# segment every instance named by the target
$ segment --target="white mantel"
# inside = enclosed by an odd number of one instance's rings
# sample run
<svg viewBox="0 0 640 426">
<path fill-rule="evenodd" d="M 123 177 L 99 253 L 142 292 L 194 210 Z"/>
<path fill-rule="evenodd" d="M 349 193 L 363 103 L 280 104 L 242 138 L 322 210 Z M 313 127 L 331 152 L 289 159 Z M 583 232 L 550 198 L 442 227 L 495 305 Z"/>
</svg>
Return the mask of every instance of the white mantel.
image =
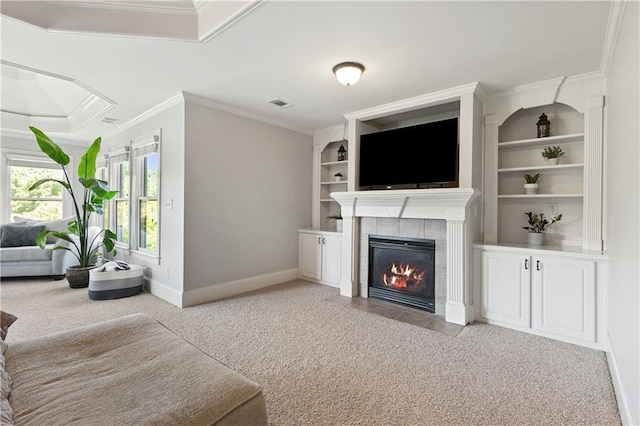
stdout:
<svg viewBox="0 0 640 426">
<path fill-rule="evenodd" d="M 471 285 L 471 249 L 475 232 L 471 231 L 472 224 L 479 222 L 479 207 L 470 208 L 474 200 L 480 195 L 480 191 L 472 188 L 441 188 L 433 189 L 339 192 L 335 192 L 330 195 L 340 204 L 343 218 L 342 267 L 340 290 L 341 295 L 352 297 L 359 295 L 357 274 L 359 269 L 358 243 L 360 236 L 357 217 L 380 217 L 404 219 L 445 219 L 447 226 L 447 296 L 445 318 L 448 322 L 464 325 L 473 320 L 473 305 Z"/>
</svg>

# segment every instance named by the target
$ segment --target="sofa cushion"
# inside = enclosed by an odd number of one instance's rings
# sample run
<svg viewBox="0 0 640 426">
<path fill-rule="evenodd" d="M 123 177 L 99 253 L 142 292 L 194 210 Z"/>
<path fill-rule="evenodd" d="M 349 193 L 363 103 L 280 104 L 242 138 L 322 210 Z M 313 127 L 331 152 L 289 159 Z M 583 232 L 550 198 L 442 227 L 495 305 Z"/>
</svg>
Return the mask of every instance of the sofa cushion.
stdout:
<svg viewBox="0 0 640 426">
<path fill-rule="evenodd" d="M 34 246 L 36 245 L 36 238 L 46 227 L 42 225 L 38 226 L 16 225 L 6 224 L 3 227 L 2 235 L 0 238 L 0 247 L 11 247 Z"/>
<path fill-rule="evenodd" d="M 267 413 L 263 395 L 259 387 L 181 338 L 150 317 L 138 314 L 76 329 L 12 343 L 6 352 L 7 369 L 14 383 L 10 398 L 14 420 L 17 424 L 164 424 L 267 425 Z"/>
<path fill-rule="evenodd" d="M 40 261 L 52 261 L 53 244 L 45 246 L 45 249 L 41 249 L 37 246 L 7 247 L 0 249 L 0 262 Z"/>
</svg>

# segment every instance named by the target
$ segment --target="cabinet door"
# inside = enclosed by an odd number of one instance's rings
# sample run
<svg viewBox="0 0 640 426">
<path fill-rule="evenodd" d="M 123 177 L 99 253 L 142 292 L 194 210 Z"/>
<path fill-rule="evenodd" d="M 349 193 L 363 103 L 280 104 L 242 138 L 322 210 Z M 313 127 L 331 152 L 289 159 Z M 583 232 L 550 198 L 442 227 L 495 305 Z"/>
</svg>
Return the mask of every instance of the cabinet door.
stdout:
<svg viewBox="0 0 640 426">
<path fill-rule="evenodd" d="M 531 283 L 530 274 L 531 262 L 529 256 L 521 254 L 484 252 L 482 256 L 482 298 L 481 313 L 482 317 L 524 327 L 530 327 L 530 287 Z"/>
<path fill-rule="evenodd" d="M 535 257 L 534 261 L 533 298 L 533 328 L 568 337 L 595 342 L 595 314 L 596 310 L 595 293 L 595 263 L 591 261 L 570 259 L 560 259 L 549 257 Z"/>
<path fill-rule="evenodd" d="M 304 277 L 321 280 L 321 259 L 322 253 L 321 236 L 318 234 L 300 233 L 300 275 Z"/>
<path fill-rule="evenodd" d="M 339 286 L 341 275 L 341 252 L 342 240 L 341 236 L 323 236 L 322 276 L 322 281 Z"/>
</svg>

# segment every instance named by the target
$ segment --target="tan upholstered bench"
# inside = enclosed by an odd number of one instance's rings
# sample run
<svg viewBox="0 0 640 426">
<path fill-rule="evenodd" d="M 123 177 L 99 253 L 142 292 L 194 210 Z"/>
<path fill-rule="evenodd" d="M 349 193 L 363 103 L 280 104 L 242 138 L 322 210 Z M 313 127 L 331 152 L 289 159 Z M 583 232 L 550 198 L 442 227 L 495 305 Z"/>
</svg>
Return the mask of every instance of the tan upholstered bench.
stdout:
<svg viewBox="0 0 640 426">
<path fill-rule="evenodd" d="M 9 400 L 16 424 L 49 425 L 60 424 L 104 424 L 133 425 L 155 424 L 204 425 L 267 425 L 267 415 L 265 403 L 260 387 L 193 346 L 147 315 L 136 314 L 89 326 L 10 344 L 6 354 L 6 369 L 13 382 Z"/>
</svg>

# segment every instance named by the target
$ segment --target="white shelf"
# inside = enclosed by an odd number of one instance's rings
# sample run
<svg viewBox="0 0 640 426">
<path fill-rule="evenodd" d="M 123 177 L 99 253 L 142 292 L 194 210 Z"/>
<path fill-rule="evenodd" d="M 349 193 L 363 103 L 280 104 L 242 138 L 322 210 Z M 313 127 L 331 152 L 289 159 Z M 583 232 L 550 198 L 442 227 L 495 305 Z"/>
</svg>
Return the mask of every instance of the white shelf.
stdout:
<svg viewBox="0 0 640 426">
<path fill-rule="evenodd" d="M 582 198 L 584 194 L 579 194 L 574 194 L 511 194 L 497 195 L 498 199 L 507 199 L 528 198 Z"/>
<path fill-rule="evenodd" d="M 341 181 L 329 181 L 321 182 L 321 185 L 330 185 L 343 184 L 347 184 L 348 182 L 347 180 L 343 180 Z"/>
<path fill-rule="evenodd" d="M 342 165 L 346 165 L 348 164 L 348 160 L 342 160 L 344 161 L 339 161 L 325 162 L 321 163 L 321 166 L 327 166 Z"/>
<path fill-rule="evenodd" d="M 498 149 L 516 147 L 520 147 L 530 145 L 550 145 L 554 143 L 583 141 L 584 137 L 584 133 L 575 133 L 566 135 L 554 136 L 542 138 L 536 138 L 513 141 L 498 142 Z"/>
<path fill-rule="evenodd" d="M 321 202 L 338 202 L 335 199 L 331 198 L 329 199 L 320 199 Z"/>
<path fill-rule="evenodd" d="M 583 168 L 585 164 L 562 164 L 558 165 L 538 166 L 531 166 L 510 168 L 506 168 L 498 169 L 498 173 L 507 173 L 529 171 L 548 171 L 568 169 L 572 169 Z"/>
</svg>

